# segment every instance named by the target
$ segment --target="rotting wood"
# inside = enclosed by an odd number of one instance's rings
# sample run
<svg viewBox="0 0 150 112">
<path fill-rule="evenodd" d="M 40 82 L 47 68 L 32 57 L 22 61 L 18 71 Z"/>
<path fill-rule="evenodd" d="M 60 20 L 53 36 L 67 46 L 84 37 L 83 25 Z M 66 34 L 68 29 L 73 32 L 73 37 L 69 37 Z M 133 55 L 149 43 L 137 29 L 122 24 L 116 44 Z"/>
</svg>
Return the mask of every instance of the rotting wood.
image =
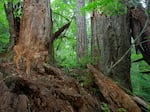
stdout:
<svg viewBox="0 0 150 112">
<path fill-rule="evenodd" d="M 100 91 L 108 102 L 109 105 L 113 112 L 117 112 L 119 108 L 123 108 L 126 109 L 127 112 L 141 112 L 141 110 L 137 105 L 131 98 L 128 94 L 127 94 L 116 84 L 111 80 L 109 79 L 105 76 L 99 71 L 93 67 L 93 66 L 89 64 L 88 66 L 87 64 L 88 69 L 90 70 L 94 77 L 95 82 L 99 88 Z"/>
<path fill-rule="evenodd" d="M 40 74 L 40 73 L 36 71 L 32 71 L 32 77 L 29 78 L 31 79 L 26 79 L 26 77 L 17 77 L 19 76 L 17 72 L 16 73 L 15 65 L 11 64 L 0 64 L 0 82 L 1 80 L 0 87 L 0 112 L 100 112 L 99 107 L 100 102 L 97 102 L 97 100 L 84 90 L 74 78 L 68 76 L 61 70 L 55 67 L 50 66 L 46 66 L 50 68 L 48 73 L 43 73 L 46 75 Z M 4 79 L 4 75 L 5 73 L 5 77 L 9 77 Z"/>
</svg>

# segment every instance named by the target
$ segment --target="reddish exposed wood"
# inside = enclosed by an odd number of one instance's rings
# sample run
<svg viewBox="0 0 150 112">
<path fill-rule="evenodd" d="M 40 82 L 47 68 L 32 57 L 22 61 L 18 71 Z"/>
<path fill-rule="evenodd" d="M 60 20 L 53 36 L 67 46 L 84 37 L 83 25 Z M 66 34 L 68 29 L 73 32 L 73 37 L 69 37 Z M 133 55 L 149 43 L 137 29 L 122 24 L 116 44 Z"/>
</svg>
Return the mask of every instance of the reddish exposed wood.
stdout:
<svg viewBox="0 0 150 112">
<path fill-rule="evenodd" d="M 75 79 L 68 76 L 62 71 L 60 69 L 50 66 L 46 65 L 47 67 L 47 73 L 42 72 L 44 73 L 41 74 L 36 71 L 33 71 L 34 75 L 27 80 L 26 77 L 18 77 L 16 70 L 13 64 L 0 64 L 0 112 L 100 112 L 100 110 L 99 106 L 100 102 L 97 102 L 97 100 L 84 90 Z"/>
<path fill-rule="evenodd" d="M 126 109 L 127 112 L 141 112 L 140 108 L 137 105 L 131 98 L 128 94 L 127 94 L 116 84 L 105 76 L 99 71 L 92 66 L 93 65 L 88 65 L 89 70 L 91 71 L 94 77 L 94 79 L 96 83 L 99 88 L 99 89 L 105 98 L 108 102 L 109 105 L 113 112 L 118 112 L 116 111 L 120 108 L 122 108 Z"/>
<path fill-rule="evenodd" d="M 36 62 L 40 60 L 40 58 L 44 58 L 45 57 L 41 51 L 45 51 L 48 52 L 48 50 L 46 47 L 47 43 L 49 42 L 50 30 L 51 30 L 50 27 L 50 7 L 48 4 L 51 2 L 48 0 L 39 0 L 41 1 L 33 0 L 27 0 L 29 1 L 24 1 L 22 16 L 21 21 L 19 36 L 19 38 L 18 42 L 16 46 L 14 46 L 14 50 L 16 54 L 16 55 L 14 58 L 15 62 L 19 63 L 19 61 L 20 59 L 25 58 L 26 62 L 26 74 L 30 74 L 30 65 L 32 69 L 31 63 L 35 63 Z M 19 68 L 18 66 L 17 64 L 17 68 Z M 21 64 L 24 65 L 24 63 Z M 36 54 L 38 55 L 33 55 Z M 16 61 L 17 59 L 18 61 Z M 31 61 L 32 59 L 32 62 Z"/>
</svg>

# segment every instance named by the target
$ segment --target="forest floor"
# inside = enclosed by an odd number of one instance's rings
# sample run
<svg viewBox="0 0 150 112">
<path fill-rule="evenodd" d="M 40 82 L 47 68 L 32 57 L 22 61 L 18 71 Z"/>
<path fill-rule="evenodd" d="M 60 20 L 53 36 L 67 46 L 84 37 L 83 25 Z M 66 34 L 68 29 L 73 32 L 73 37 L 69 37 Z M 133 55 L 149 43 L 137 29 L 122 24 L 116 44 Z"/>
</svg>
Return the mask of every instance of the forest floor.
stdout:
<svg viewBox="0 0 150 112">
<path fill-rule="evenodd" d="M 101 102 L 97 100 L 99 99 L 98 98 L 92 95 L 83 88 L 76 79 L 69 76 L 61 70 L 55 67 L 49 66 L 45 68 L 45 72 L 41 72 L 34 69 L 28 79 L 24 73 L 24 70 L 20 70 L 18 71 L 13 63 L 7 63 L 9 62 L 6 63 L 1 63 L 0 66 L 0 112 L 101 112 L 100 107 Z"/>
<path fill-rule="evenodd" d="M 102 73 L 92 65 L 87 65 L 87 69 L 75 69 L 63 70 L 59 68 L 45 64 L 42 68 L 38 68 L 32 69 L 31 73 L 28 77 L 26 76 L 24 66 L 20 64 L 21 69 L 18 70 L 13 62 L 6 62 L 4 61 L 0 63 L 0 112 L 141 112 L 141 108 L 147 109 L 147 104 L 142 100 L 137 97 L 132 97 L 134 96 L 129 95 L 113 81 Z M 142 112 L 148 112 L 147 110 Z"/>
</svg>

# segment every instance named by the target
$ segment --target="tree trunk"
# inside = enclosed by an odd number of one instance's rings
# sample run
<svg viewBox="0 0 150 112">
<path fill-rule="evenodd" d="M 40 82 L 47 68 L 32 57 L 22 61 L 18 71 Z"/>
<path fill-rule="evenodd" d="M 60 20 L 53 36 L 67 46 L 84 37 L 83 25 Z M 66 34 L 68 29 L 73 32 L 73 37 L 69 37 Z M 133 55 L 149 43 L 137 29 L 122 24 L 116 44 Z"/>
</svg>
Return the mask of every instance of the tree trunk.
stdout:
<svg viewBox="0 0 150 112">
<path fill-rule="evenodd" d="M 49 4 L 50 6 L 50 1 L 48 0 L 39 0 L 41 1 L 35 0 L 24 0 L 23 10 L 22 14 L 21 23 L 20 27 L 19 38 L 18 42 L 16 46 L 14 46 L 14 50 L 16 54 L 14 58 L 14 61 L 17 67 L 17 69 L 20 69 L 20 67 L 19 63 L 21 59 L 21 58 L 25 58 L 26 66 L 26 71 L 27 77 L 31 72 L 31 70 L 32 66 L 37 67 L 42 67 L 41 65 L 46 61 L 48 53 L 47 46 L 50 39 L 49 40 L 51 30 L 50 27 L 50 9 Z M 24 65 L 23 61 L 22 60 L 22 65 Z"/>
<path fill-rule="evenodd" d="M 99 18 L 100 30 L 99 29 L 100 38 L 99 36 L 100 42 L 100 50 L 101 54 L 100 61 L 100 67 L 102 71 L 104 74 L 108 74 L 109 76 L 117 81 L 124 87 L 131 90 L 130 71 L 131 62 L 130 61 L 130 55 L 131 55 L 129 49 L 131 44 L 130 40 L 129 29 L 129 20 L 127 19 L 127 15 L 118 16 L 114 16 L 110 17 L 110 16 L 101 15 Z M 121 61 L 121 59 L 124 55 L 124 57 Z M 128 53 L 125 52 L 129 51 Z M 124 54 L 126 53 L 126 55 Z M 119 60 L 119 64 L 118 62 Z"/>
<path fill-rule="evenodd" d="M 20 43 L 31 48 L 32 47 L 37 47 L 39 49 L 45 47 L 49 39 L 50 33 L 50 11 L 49 4 L 50 4 L 49 0 L 39 0 L 41 1 L 35 0 L 26 0 L 24 1 L 23 12 L 21 22 L 20 35 L 19 39 L 19 43 Z"/>
<path fill-rule="evenodd" d="M 117 81 L 124 87 L 131 90 L 130 71 L 131 62 L 130 61 L 130 44 L 129 25 L 129 20 L 127 19 L 127 15 L 129 14 L 122 16 L 114 16 L 112 17 L 103 15 L 103 13 L 94 11 L 91 18 L 91 27 L 92 31 L 91 46 L 91 54 L 93 59 L 94 57 L 94 63 L 99 65 L 99 66 L 103 73 L 108 75 L 110 77 Z M 90 0 L 91 2 L 94 0 Z"/>
<path fill-rule="evenodd" d="M 91 18 L 91 28 L 92 32 L 91 30 L 92 35 L 91 40 L 91 55 L 94 62 L 94 64 L 98 65 L 98 64 L 100 60 L 100 41 L 99 37 L 102 35 L 100 35 L 100 31 L 101 27 L 100 29 L 101 25 L 99 21 L 100 21 L 99 17 L 100 19 L 100 14 L 97 13 L 93 11 Z"/>
<path fill-rule="evenodd" d="M 87 56 L 87 39 L 86 24 L 85 13 L 83 14 L 82 15 L 80 10 L 82 6 L 83 7 L 85 5 L 85 1 L 83 0 L 76 0 L 76 30 L 77 46 L 77 61 L 80 63 L 81 60 Z"/>
<path fill-rule="evenodd" d="M 8 2 L 8 4 L 5 3 L 4 6 L 5 11 L 7 18 L 9 26 L 10 39 L 9 44 L 10 42 L 10 48 L 12 48 L 13 47 L 15 43 L 15 39 L 17 38 L 17 33 L 15 25 L 15 20 L 13 6 L 14 4 L 12 2 Z"/>
<path fill-rule="evenodd" d="M 49 20 L 50 24 L 50 33 L 49 37 L 50 35 L 49 39 L 47 49 L 48 47 L 49 57 L 48 61 L 50 64 L 54 64 L 54 59 L 55 61 L 54 56 L 54 47 L 53 43 L 54 45 L 53 34 L 53 27 L 52 14 L 52 10 L 50 7 L 50 16 Z"/>
</svg>

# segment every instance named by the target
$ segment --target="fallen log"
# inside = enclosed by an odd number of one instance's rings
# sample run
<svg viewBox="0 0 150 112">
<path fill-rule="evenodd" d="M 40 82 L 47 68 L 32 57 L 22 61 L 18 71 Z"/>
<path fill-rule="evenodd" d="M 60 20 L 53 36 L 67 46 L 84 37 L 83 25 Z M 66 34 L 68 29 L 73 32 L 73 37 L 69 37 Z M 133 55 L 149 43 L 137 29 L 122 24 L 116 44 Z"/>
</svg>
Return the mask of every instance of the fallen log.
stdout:
<svg viewBox="0 0 150 112">
<path fill-rule="evenodd" d="M 113 112 L 116 112 L 121 108 L 125 109 L 127 112 L 141 112 L 141 110 L 128 94 L 127 94 L 116 84 L 111 80 L 109 79 L 105 76 L 99 71 L 91 65 L 87 65 L 88 68 L 93 75 L 94 76 L 94 80 L 97 85 L 98 86 L 100 91 L 104 97 L 107 101 L 110 107 Z"/>
</svg>

